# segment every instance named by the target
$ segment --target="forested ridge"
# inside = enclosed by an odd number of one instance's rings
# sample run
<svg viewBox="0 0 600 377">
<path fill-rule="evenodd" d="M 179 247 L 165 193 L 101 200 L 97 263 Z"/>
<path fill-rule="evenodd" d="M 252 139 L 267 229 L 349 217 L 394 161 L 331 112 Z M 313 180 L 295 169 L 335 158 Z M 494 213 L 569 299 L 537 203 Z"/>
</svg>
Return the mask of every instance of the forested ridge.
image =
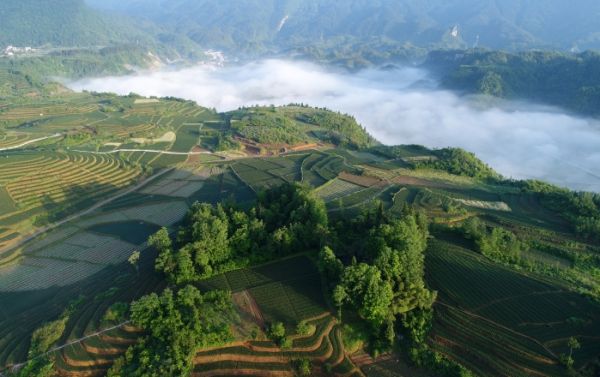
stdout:
<svg viewBox="0 0 600 377">
<path fill-rule="evenodd" d="M 439 51 L 430 53 L 425 64 L 440 75 L 443 86 L 463 92 L 486 94 L 503 98 L 533 101 L 566 108 L 575 112 L 590 115 L 600 115 L 600 53 L 592 51 L 576 54 L 546 51 L 536 51 L 515 53 L 481 50 L 468 50 L 466 51 Z"/>
</svg>

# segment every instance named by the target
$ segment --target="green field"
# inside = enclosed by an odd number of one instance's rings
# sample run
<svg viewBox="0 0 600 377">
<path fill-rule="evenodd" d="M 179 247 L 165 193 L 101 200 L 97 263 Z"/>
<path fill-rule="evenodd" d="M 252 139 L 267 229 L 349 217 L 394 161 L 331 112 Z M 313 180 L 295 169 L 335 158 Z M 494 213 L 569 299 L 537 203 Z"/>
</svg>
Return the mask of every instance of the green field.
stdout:
<svg viewBox="0 0 600 377">
<path fill-rule="evenodd" d="M 581 366 L 597 356 L 600 351 L 600 344 L 594 334 L 600 333 L 600 305 L 550 280 L 528 275 L 500 266 L 473 252 L 447 242 L 435 241 L 430 246 L 427 256 L 426 271 L 429 284 L 439 292 L 439 302 L 435 307 L 436 319 L 430 341 L 434 348 L 456 359 L 481 375 L 501 375 L 524 376 L 531 375 L 528 369 L 544 375 L 562 375 L 565 368 L 559 365 L 558 356 L 562 353 L 568 353 L 567 341 L 572 335 L 581 341 L 582 348 L 573 352 L 577 365 Z"/>
<path fill-rule="evenodd" d="M 200 287 L 206 290 L 215 289 L 231 290 L 233 292 L 238 292 L 246 290 L 253 296 L 268 322 L 284 322 L 291 329 L 302 319 L 313 317 L 328 311 L 322 291 L 320 276 L 314 264 L 306 256 L 299 256 L 253 268 L 233 271 L 210 279 L 201 283 Z"/>
</svg>

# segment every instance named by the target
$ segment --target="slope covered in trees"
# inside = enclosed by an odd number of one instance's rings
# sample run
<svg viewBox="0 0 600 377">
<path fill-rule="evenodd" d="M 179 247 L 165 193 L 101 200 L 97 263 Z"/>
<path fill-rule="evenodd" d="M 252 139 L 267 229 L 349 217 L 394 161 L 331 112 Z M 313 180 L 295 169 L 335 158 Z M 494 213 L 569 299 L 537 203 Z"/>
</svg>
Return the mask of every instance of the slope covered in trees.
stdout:
<svg viewBox="0 0 600 377">
<path fill-rule="evenodd" d="M 573 5 L 560 0 L 484 0 L 447 1 L 437 0 L 425 2 L 414 0 L 343 1 L 317 0 L 302 1 L 292 0 L 247 0 L 232 2 L 212 0 L 156 0 L 151 2 L 143 0 L 109 1 L 103 0 L 87 0 L 95 6 L 122 11 L 131 15 L 145 17 L 186 35 L 204 46 L 228 49 L 240 49 L 250 52 L 275 46 L 285 48 L 336 40 L 340 42 L 350 39 L 370 40 L 377 38 L 421 46 L 472 46 L 475 42 L 486 47 L 516 49 L 531 47 L 552 47 L 566 49 L 577 46 L 582 49 L 598 47 L 600 43 L 595 22 L 600 5 L 595 0 L 578 0 Z M 453 25 L 459 25 L 458 34 L 451 33 Z"/>
<path fill-rule="evenodd" d="M 468 51 L 439 51 L 430 53 L 426 65 L 439 73 L 442 77 L 442 84 L 449 88 L 461 91 L 486 94 L 511 99 L 524 99 L 562 107 L 588 115 L 600 115 L 600 55 L 596 52 L 587 52 L 575 55 L 557 52 L 533 52 L 511 53 L 482 50 L 470 50 Z"/>
<path fill-rule="evenodd" d="M 31 46 L 35 47 L 49 44 L 55 46 L 104 46 L 112 44 L 129 43 L 149 43 L 152 39 L 147 36 L 129 20 L 121 16 L 109 15 L 88 7 L 83 0 L 10 0 L 0 2 L 0 46 L 12 45 L 17 46 Z"/>
</svg>

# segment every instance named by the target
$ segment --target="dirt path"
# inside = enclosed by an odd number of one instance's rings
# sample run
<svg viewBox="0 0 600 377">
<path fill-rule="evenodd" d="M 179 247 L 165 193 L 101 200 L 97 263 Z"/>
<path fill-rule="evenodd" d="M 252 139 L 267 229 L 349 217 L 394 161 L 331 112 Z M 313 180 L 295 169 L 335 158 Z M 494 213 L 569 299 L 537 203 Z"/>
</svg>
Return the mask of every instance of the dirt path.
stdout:
<svg viewBox="0 0 600 377">
<path fill-rule="evenodd" d="M 27 145 L 35 143 L 41 141 L 62 136 L 62 134 L 58 133 L 53 135 L 45 137 L 30 140 L 25 142 L 18 145 L 12 146 L 10 147 L 0 148 L 0 152 L 18 149 Z"/>
<path fill-rule="evenodd" d="M 173 170 L 175 168 L 168 168 L 144 180 L 139 183 L 95 204 L 91 207 L 83 211 L 52 224 L 40 228 L 26 236 L 21 238 L 15 243 L 11 243 L 10 246 L 4 249 L 0 249 L 0 254 L 9 252 L 21 246 L 25 243 L 53 229 L 91 213 L 99 208 L 135 191 Z"/>
</svg>

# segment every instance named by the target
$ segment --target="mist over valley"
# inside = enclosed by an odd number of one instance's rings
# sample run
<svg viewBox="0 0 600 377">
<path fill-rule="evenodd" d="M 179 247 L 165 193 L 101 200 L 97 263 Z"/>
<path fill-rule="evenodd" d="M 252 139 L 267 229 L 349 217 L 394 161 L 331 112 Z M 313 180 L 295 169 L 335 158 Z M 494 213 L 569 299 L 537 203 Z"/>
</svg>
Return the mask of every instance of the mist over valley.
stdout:
<svg viewBox="0 0 600 377">
<path fill-rule="evenodd" d="M 199 105 L 214 108 L 222 112 L 253 105 L 283 105 L 291 103 L 303 103 L 353 115 L 377 140 L 387 145 L 418 144 L 434 148 L 457 146 L 473 152 L 505 177 L 519 179 L 540 179 L 577 190 L 600 191 L 600 149 L 600 122 L 594 119 L 575 116 L 556 108 L 529 103 L 494 99 L 486 96 L 462 96 L 450 91 L 441 89 L 427 71 L 419 68 L 367 69 L 353 73 L 305 62 L 270 59 L 223 67 L 199 66 L 176 70 L 169 69 L 141 72 L 133 75 L 85 79 L 68 83 L 72 89 L 117 93 L 123 95 L 133 92 L 145 96 L 172 96 L 196 101 Z"/>
</svg>

